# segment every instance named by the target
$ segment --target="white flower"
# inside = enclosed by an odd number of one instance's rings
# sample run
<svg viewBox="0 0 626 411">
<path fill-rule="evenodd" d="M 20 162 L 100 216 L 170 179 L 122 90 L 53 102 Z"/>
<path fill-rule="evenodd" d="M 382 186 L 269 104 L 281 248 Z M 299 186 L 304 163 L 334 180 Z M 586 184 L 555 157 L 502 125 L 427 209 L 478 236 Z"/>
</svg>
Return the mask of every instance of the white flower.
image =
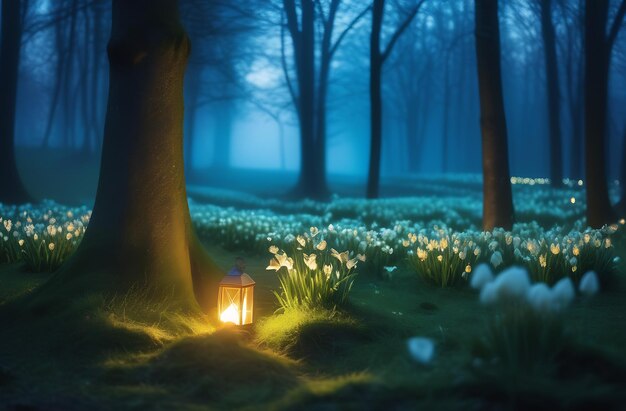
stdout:
<svg viewBox="0 0 626 411">
<path fill-rule="evenodd" d="M 530 286 L 530 280 L 526 270 L 519 267 L 511 267 L 498 275 L 494 281 L 487 284 L 481 291 L 480 300 L 485 304 L 489 304 L 505 302 L 513 300 L 519 300 L 525 298 Z"/>
<path fill-rule="evenodd" d="M 553 304 L 555 309 L 560 310 L 567 307 L 573 300 L 575 296 L 575 290 L 572 282 L 570 278 L 563 278 L 557 282 L 554 286 L 552 290 L 553 296 Z"/>
<path fill-rule="evenodd" d="M 553 294 L 549 287 L 544 283 L 538 283 L 531 286 L 527 294 L 527 300 L 532 309 L 539 313 L 546 312 L 551 310 L 553 306 Z"/>
<path fill-rule="evenodd" d="M 435 347 L 434 343 L 431 339 L 423 337 L 412 337 L 407 340 L 407 346 L 409 353 L 412 359 L 421 364 L 427 364 L 431 362 L 434 356 L 435 351 Z"/>
<path fill-rule="evenodd" d="M 501 253 L 499 251 L 495 251 L 492 255 L 490 259 L 490 261 L 494 268 L 497 268 L 503 261 Z"/>
<path fill-rule="evenodd" d="M 332 273 L 333 269 L 332 265 L 324 265 L 323 267 L 323 271 L 326 275 L 327 279 L 329 279 Z"/>
<path fill-rule="evenodd" d="M 311 270 L 317 270 L 316 254 L 311 253 L 313 254 L 307 255 L 308 254 L 303 254 L 303 259 L 306 266 Z"/>
<path fill-rule="evenodd" d="M 279 248 L 277 246 L 273 245 L 271 245 L 268 250 L 270 253 L 275 255 L 276 254 L 279 252 Z"/>
<path fill-rule="evenodd" d="M 599 290 L 599 282 L 597 274 L 593 271 L 588 271 L 590 272 L 585 273 L 581 279 L 579 286 L 580 293 L 584 295 L 589 296 L 596 294 Z"/>
<path fill-rule="evenodd" d="M 486 264 L 482 263 L 475 268 L 473 273 L 470 279 L 470 285 L 472 288 L 480 290 L 494 279 L 494 276 L 490 267 Z"/>
<path fill-rule="evenodd" d="M 48 244 L 48 247 L 50 251 L 53 251 L 55 247 L 55 244 L 51 242 L 51 243 Z"/>
<path fill-rule="evenodd" d="M 325 250 L 326 246 L 327 246 L 327 242 L 324 240 L 321 241 L 321 242 L 317 244 L 316 249 L 321 251 Z"/>
</svg>

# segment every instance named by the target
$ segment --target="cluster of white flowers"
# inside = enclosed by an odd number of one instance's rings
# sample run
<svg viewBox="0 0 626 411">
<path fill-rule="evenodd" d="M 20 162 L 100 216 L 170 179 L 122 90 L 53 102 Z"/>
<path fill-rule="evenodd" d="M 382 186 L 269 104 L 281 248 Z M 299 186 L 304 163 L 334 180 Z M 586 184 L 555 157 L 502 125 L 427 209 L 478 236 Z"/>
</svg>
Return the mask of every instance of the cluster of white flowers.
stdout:
<svg viewBox="0 0 626 411">
<path fill-rule="evenodd" d="M 515 187 L 516 214 L 520 220 L 534 222 L 519 223 L 509 232 L 497 229 L 486 233 L 479 229 L 482 211 L 479 176 L 456 175 L 447 177 L 422 178 L 411 184 L 422 197 L 392 198 L 366 201 L 362 199 L 334 197 L 331 202 L 301 201 L 295 202 L 261 199 L 252 195 L 209 189 L 204 194 L 214 205 L 200 204 L 190 201 L 191 216 L 198 233 L 203 239 L 239 251 L 263 253 L 269 245 L 288 250 L 297 240 L 297 234 L 318 226 L 320 235 L 336 247 L 366 256 L 366 268 L 384 276 L 385 267 L 409 265 L 420 274 L 429 272 L 432 277 L 443 276 L 466 281 L 474 266 L 481 262 L 490 262 L 497 270 L 516 263 L 529 269 L 533 280 L 551 282 L 550 276 L 568 275 L 578 280 L 580 274 L 593 269 L 601 275 L 612 263 L 613 255 L 611 235 L 619 226 L 607 227 L 601 230 L 586 229 L 583 222 L 584 200 L 581 189 L 575 180 L 562 189 L 554 190 L 522 180 Z M 85 207 L 67 208 L 48 201 L 40 204 L 12 207 L 0 205 L 0 261 L 14 261 L 24 257 L 23 249 L 32 248 L 31 256 L 68 255 L 81 239 L 90 217 L 90 211 Z M 548 230 L 532 220 L 554 223 L 564 222 Z M 219 206 L 214 204 L 233 204 L 240 208 Z M 580 199 L 572 205 L 570 198 Z M 41 244 L 48 254 L 43 253 Z"/>
<path fill-rule="evenodd" d="M 470 281 L 471 287 L 480 291 L 480 302 L 486 305 L 493 305 L 517 303 L 524 303 L 538 313 L 560 312 L 570 305 L 576 296 L 575 288 L 571 279 L 566 277 L 559 280 L 554 286 L 550 287 L 545 283 L 539 282 L 531 285 L 529 274 L 523 267 L 511 267 L 503 271 L 495 277 L 488 264 L 481 264 L 476 269 Z M 579 293 L 588 297 L 595 294 L 599 291 L 599 282 L 596 272 L 590 271 L 583 276 L 579 285 Z"/>
<path fill-rule="evenodd" d="M 46 201 L 37 206 L 26 205 L 18 206 L 12 206 L 0 205 L 0 232 L 0 262 L 7 262 L 25 261 L 32 271 L 51 271 L 58 267 L 74 250 L 82 238 L 92 213 L 85 207 L 65 207 L 49 201 Z"/>
</svg>

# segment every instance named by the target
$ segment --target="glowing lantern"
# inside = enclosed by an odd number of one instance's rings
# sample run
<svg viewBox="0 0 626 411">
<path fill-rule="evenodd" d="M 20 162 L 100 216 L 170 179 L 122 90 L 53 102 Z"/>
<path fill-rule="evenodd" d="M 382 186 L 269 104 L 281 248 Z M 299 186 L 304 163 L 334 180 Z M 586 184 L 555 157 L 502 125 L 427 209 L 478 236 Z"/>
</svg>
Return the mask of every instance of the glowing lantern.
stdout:
<svg viewBox="0 0 626 411">
<path fill-rule="evenodd" d="M 255 282 L 248 274 L 242 273 L 240 274 L 230 274 L 225 276 L 221 281 L 219 285 L 218 296 L 218 313 L 220 321 L 224 323 L 232 323 L 236 325 L 242 325 L 251 324 L 253 320 L 253 293 Z"/>
</svg>

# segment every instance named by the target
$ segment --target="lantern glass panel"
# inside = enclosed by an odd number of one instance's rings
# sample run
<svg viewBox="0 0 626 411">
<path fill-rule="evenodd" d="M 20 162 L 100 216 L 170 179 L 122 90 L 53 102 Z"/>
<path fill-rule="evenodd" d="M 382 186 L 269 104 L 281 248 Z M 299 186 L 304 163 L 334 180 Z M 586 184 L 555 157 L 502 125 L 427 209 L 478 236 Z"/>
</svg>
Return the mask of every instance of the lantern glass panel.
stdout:
<svg viewBox="0 0 626 411">
<path fill-rule="evenodd" d="M 220 287 L 219 305 L 220 321 L 227 323 L 228 322 L 238 325 L 241 325 L 241 303 L 242 297 L 241 288 L 225 287 Z"/>
</svg>

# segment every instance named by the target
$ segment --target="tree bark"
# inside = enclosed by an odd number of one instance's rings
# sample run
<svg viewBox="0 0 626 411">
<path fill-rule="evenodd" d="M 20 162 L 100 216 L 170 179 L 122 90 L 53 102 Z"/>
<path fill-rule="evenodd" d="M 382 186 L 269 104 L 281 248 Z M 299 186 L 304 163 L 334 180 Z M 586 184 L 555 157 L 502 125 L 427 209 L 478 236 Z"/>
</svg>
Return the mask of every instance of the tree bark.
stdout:
<svg viewBox="0 0 626 411">
<path fill-rule="evenodd" d="M 192 228 L 187 201 L 183 163 L 183 79 L 190 48 L 188 37 L 180 24 L 176 0 L 113 0 L 111 36 L 108 47 L 110 79 L 100 178 L 92 217 L 84 237 L 76 253 L 54 279 L 65 287 L 72 281 L 82 289 L 98 287 L 115 292 L 139 288 L 161 298 L 168 297 L 173 306 L 196 310 L 199 302 L 204 309 L 214 308 L 217 296 L 217 287 L 221 274 L 204 252 Z"/>
<path fill-rule="evenodd" d="M 500 51 L 500 39 L 498 15 L 498 0 L 475 0 L 475 30 L 479 92 L 480 99 L 483 166 L 483 229 L 490 230 L 496 227 L 512 229 L 514 214 L 509 169 L 507 139 L 507 130 L 502 89 Z"/>
<path fill-rule="evenodd" d="M 563 172 L 562 145 L 562 140 L 560 118 L 560 100 L 555 33 L 552 18 L 552 0 L 540 0 L 541 18 L 541 24 L 544 47 L 544 56 L 546 72 L 546 81 L 549 122 L 550 176 L 551 186 L 562 186 Z"/>
<path fill-rule="evenodd" d="M 587 224 L 592 227 L 600 227 L 615 220 L 615 216 L 610 202 L 607 183 L 605 145 L 607 122 L 608 78 L 609 74 L 610 52 L 605 33 L 608 14 L 608 0 L 587 0 L 585 12 L 585 154 L 586 195 L 587 203 Z"/>
<path fill-rule="evenodd" d="M 17 0 L 7 1 L 2 1 L 0 52 L 0 202 L 13 204 L 22 203 L 30 201 L 30 197 L 23 185 L 18 172 L 15 157 L 15 129 L 17 94 L 22 30 L 21 12 L 20 8 L 21 2 Z"/>
</svg>

